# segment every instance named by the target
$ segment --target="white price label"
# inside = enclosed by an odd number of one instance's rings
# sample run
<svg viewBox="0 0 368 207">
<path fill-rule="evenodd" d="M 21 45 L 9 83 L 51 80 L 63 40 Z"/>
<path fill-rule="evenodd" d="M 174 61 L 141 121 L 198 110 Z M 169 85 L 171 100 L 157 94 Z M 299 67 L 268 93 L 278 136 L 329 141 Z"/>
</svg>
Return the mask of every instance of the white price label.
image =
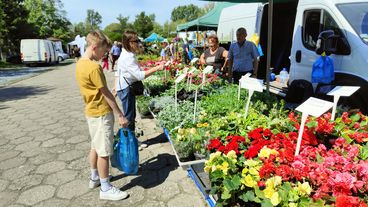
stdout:
<svg viewBox="0 0 368 207">
<path fill-rule="evenodd" d="M 327 111 L 334 105 L 332 104 L 334 103 L 323 100 L 312 97 L 309 98 L 309 99 L 302 104 L 296 108 L 296 110 L 306 114 L 311 115 L 315 117 L 319 117 L 320 116 Z"/>
<path fill-rule="evenodd" d="M 175 81 L 175 83 L 178 83 L 182 81 L 186 76 L 186 74 L 183 74 L 179 76 Z"/>
<path fill-rule="evenodd" d="M 203 71 L 203 73 L 207 74 L 212 72 L 213 70 L 213 66 L 206 66 L 206 67 Z"/>
<path fill-rule="evenodd" d="M 198 58 L 193 58 L 190 63 L 192 63 L 192 64 L 198 61 L 200 59 Z"/>
<path fill-rule="evenodd" d="M 357 91 L 360 87 L 358 86 L 337 86 L 326 95 L 335 96 L 350 96 Z"/>
<path fill-rule="evenodd" d="M 169 61 L 166 62 L 165 65 L 166 66 L 170 65 L 171 63 L 170 59 Z"/>
<path fill-rule="evenodd" d="M 239 80 L 240 82 L 240 87 L 243 88 L 250 90 L 258 91 L 259 92 L 263 92 L 263 80 L 260 80 L 255 78 L 251 78 L 247 77 L 249 78 L 243 78 Z"/>
</svg>

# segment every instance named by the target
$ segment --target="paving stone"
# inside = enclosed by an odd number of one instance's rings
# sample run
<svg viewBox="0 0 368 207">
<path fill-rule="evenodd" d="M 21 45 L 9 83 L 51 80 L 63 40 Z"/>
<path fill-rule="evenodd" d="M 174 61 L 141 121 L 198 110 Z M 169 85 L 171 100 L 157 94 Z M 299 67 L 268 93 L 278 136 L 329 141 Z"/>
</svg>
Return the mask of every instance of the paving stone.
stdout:
<svg viewBox="0 0 368 207">
<path fill-rule="evenodd" d="M 92 190 L 92 191 L 85 194 L 84 195 L 77 198 L 71 203 L 71 206 L 99 206 L 97 207 L 102 206 L 100 207 L 107 206 L 112 206 L 110 205 L 109 205 L 109 201 L 99 199 L 99 190 L 95 189 L 96 190 Z M 121 205 L 121 203 L 126 201 L 122 200 L 124 201 L 113 201 L 114 203 L 119 204 L 120 207 Z"/>
<path fill-rule="evenodd" d="M 18 193 L 14 192 L 0 192 L 0 206 L 8 206 L 12 204 L 17 199 Z"/>
<path fill-rule="evenodd" d="M 156 200 L 167 201 L 171 198 L 175 196 L 180 193 L 180 191 L 177 184 L 170 181 L 165 181 L 167 182 L 162 183 L 159 185 L 149 189 L 147 193 L 149 197 Z"/>
<path fill-rule="evenodd" d="M 44 152 L 45 150 L 42 148 L 36 147 L 38 148 L 32 149 L 34 150 L 29 150 L 25 151 L 19 155 L 22 157 L 29 158 L 31 157 L 34 157 Z"/>
<path fill-rule="evenodd" d="M 56 137 L 54 136 L 56 135 L 46 132 L 48 131 L 41 130 L 43 131 L 31 132 L 30 131 L 29 135 L 34 138 L 34 141 L 43 141 L 48 140 Z"/>
<path fill-rule="evenodd" d="M 8 188 L 11 190 L 19 191 L 20 190 L 26 190 L 34 186 L 41 184 L 42 181 L 44 177 L 40 175 L 28 175 L 21 177 L 18 179 L 13 180 L 13 181 L 9 186 Z"/>
<path fill-rule="evenodd" d="M 52 197 L 53 197 L 54 193 L 55 193 L 55 189 L 53 186 L 47 185 L 43 185 L 35 187 L 23 192 L 20 196 L 17 202 L 17 203 L 29 205 L 34 205 L 40 202 L 48 199 Z"/>
<path fill-rule="evenodd" d="M 52 161 L 52 160 L 56 160 L 57 154 L 53 153 L 45 152 L 43 152 L 37 155 L 38 156 L 33 157 L 30 159 L 29 160 L 31 164 L 39 165 L 42 164 Z"/>
<path fill-rule="evenodd" d="M 180 204 L 180 207 L 204 207 L 208 206 L 198 197 L 195 197 L 191 195 L 185 194 L 181 194 L 177 196 L 176 196 L 168 202 L 168 207 L 178 207 Z"/>
<path fill-rule="evenodd" d="M 20 166 L 21 165 L 26 161 L 26 158 L 20 157 L 16 157 L 14 158 L 13 158 L 0 162 L 0 170 L 4 170 L 9 169 Z"/>
<path fill-rule="evenodd" d="M 73 145 L 69 144 L 65 144 L 61 145 L 53 147 L 45 148 L 45 150 L 46 148 L 48 152 L 53 153 L 57 153 L 61 154 L 74 149 L 75 147 Z"/>
<path fill-rule="evenodd" d="M 27 142 L 17 145 L 18 146 L 14 149 L 16 150 L 21 151 L 30 151 L 35 149 L 39 146 L 41 142 L 33 141 L 29 142 Z"/>
<path fill-rule="evenodd" d="M 85 157 L 75 160 L 71 162 L 67 166 L 68 169 L 78 170 L 82 170 L 87 168 L 89 169 L 88 159 L 86 155 Z"/>
<path fill-rule="evenodd" d="M 2 177 L 3 178 L 10 180 L 14 180 L 27 175 L 31 172 L 36 168 L 34 165 L 31 165 L 27 163 L 25 165 L 21 165 L 21 166 L 10 169 L 3 172 Z"/>
<path fill-rule="evenodd" d="M 7 144 L 10 140 L 7 139 L 2 137 L 1 139 L 0 137 L 0 146 Z"/>
<path fill-rule="evenodd" d="M 38 203 L 40 204 L 35 205 L 35 207 L 65 207 L 70 205 L 70 201 L 62 199 L 52 198 L 50 199 L 49 199 L 45 201 Z"/>
<path fill-rule="evenodd" d="M 70 161 L 75 160 L 84 156 L 86 156 L 86 152 L 78 150 L 72 150 L 68 151 L 59 155 L 58 158 L 58 160 L 66 161 Z"/>
<path fill-rule="evenodd" d="M 66 140 L 66 143 L 76 144 L 79 143 L 89 141 L 89 137 L 88 136 L 80 135 L 76 135 L 78 136 L 74 136 Z"/>
<path fill-rule="evenodd" d="M 46 163 L 39 166 L 36 171 L 35 173 L 42 174 L 48 174 L 52 173 L 57 172 L 64 169 L 66 165 L 64 162 L 58 161 L 54 161 L 52 162 Z"/>
<path fill-rule="evenodd" d="M 7 151 L 0 153 L 0 161 L 2 161 L 15 157 L 21 153 L 18 151 L 10 150 L 12 151 Z"/>
<path fill-rule="evenodd" d="M 0 192 L 4 191 L 7 187 L 9 183 L 9 181 L 1 179 L 0 180 Z"/>
<path fill-rule="evenodd" d="M 71 182 L 63 185 L 61 186 L 60 187 L 57 193 L 57 197 L 67 199 L 71 199 L 75 197 L 78 197 L 88 192 L 89 191 L 88 184 L 88 180 L 75 180 Z"/>
<path fill-rule="evenodd" d="M 70 181 L 74 180 L 78 174 L 78 172 L 77 171 L 69 170 L 63 170 L 58 172 L 57 172 L 48 176 L 45 181 L 46 184 L 49 184 L 59 186 Z"/>
<path fill-rule="evenodd" d="M 91 144 L 88 142 L 82 142 L 84 143 L 80 143 L 76 145 L 75 144 L 75 149 L 78 150 L 88 150 L 88 152 L 91 147 Z"/>
<path fill-rule="evenodd" d="M 41 146 L 42 147 L 53 147 L 59 145 L 64 144 L 64 140 L 63 139 L 55 138 L 53 139 L 51 139 L 43 142 Z"/>
<path fill-rule="evenodd" d="M 138 207 L 166 207 L 165 203 L 161 201 L 156 201 L 150 200 L 148 201 L 147 201 L 141 205 L 136 206 Z M 179 205 L 175 206 L 178 207 L 179 207 Z"/>
</svg>

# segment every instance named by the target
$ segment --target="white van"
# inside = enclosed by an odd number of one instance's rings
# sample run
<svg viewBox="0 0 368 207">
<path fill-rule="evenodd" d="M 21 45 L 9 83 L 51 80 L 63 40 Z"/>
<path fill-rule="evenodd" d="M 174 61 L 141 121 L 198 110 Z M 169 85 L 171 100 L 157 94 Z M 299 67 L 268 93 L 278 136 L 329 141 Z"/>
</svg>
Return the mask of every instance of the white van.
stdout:
<svg viewBox="0 0 368 207">
<path fill-rule="evenodd" d="M 312 67 L 313 63 L 320 57 L 315 51 L 319 34 L 324 31 L 333 30 L 337 38 L 335 38 L 335 46 L 331 48 L 332 54 L 329 56 L 334 60 L 335 75 L 335 79 L 331 84 L 331 88 L 336 85 L 351 85 L 362 86 L 353 96 L 340 100 L 352 106 L 360 108 L 363 112 L 368 113 L 368 0 L 293 0 L 283 3 L 274 3 L 273 10 L 273 24 L 271 66 L 276 74 L 284 67 L 289 69 L 290 76 L 289 83 L 294 80 L 301 79 L 311 82 Z M 250 18 L 244 18 L 244 25 L 248 32 L 248 39 L 253 32 L 257 33 L 260 38 L 260 43 L 263 48 L 264 56 L 260 58 L 258 78 L 265 78 L 266 73 L 267 39 L 268 4 L 258 4 L 258 8 L 252 7 L 252 12 L 257 14 L 257 18 L 253 20 L 255 27 L 251 25 L 247 27 Z M 250 11 L 245 9 L 244 13 L 250 13 Z M 222 33 L 218 33 L 220 40 Z M 231 6 L 225 9 L 231 10 Z M 277 92 L 278 88 L 272 88 Z"/>
<path fill-rule="evenodd" d="M 48 40 L 40 39 L 22 39 L 20 49 L 22 62 L 27 65 L 34 64 L 38 64 L 42 63 L 47 64 L 53 64 L 58 63 L 57 51 L 53 42 Z"/>
</svg>

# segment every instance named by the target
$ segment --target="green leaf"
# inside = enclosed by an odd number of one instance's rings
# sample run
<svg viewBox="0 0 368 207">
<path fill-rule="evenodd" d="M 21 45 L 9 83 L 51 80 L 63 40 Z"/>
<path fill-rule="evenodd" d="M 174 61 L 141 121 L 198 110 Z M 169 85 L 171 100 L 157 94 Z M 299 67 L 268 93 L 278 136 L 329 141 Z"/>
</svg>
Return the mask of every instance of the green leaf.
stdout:
<svg viewBox="0 0 368 207">
<path fill-rule="evenodd" d="M 225 188 L 224 192 L 221 194 L 221 198 L 225 200 L 229 199 L 230 197 L 231 199 L 231 195 L 229 191 Z"/>
<path fill-rule="evenodd" d="M 350 118 L 354 124 L 355 121 L 356 122 L 358 122 L 360 119 L 360 115 L 359 114 L 355 114 L 351 116 Z"/>
<path fill-rule="evenodd" d="M 319 164 L 321 164 L 324 160 L 322 156 L 321 156 L 318 152 L 316 156 L 317 162 Z"/>
<path fill-rule="evenodd" d="M 255 193 L 258 198 L 263 199 L 265 198 L 263 191 L 262 191 L 257 187 L 255 187 Z"/>
<path fill-rule="evenodd" d="M 310 199 L 308 198 L 302 197 L 304 198 L 300 198 L 300 201 L 298 206 L 301 207 L 308 207 L 311 205 L 309 205 L 310 203 Z"/>
<path fill-rule="evenodd" d="M 266 199 L 268 198 L 264 199 L 261 203 L 261 206 L 264 207 L 273 207 L 272 203 L 271 203 L 270 199 Z"/>
</svg>

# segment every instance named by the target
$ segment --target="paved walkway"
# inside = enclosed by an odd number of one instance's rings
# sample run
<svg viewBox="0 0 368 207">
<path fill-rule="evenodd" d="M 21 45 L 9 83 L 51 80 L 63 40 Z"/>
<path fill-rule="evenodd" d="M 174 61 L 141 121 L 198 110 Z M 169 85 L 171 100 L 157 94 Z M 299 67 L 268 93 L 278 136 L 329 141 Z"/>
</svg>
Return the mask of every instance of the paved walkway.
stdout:
<svg viewBox="0 0 368 207">
<path fill-rule="evenodd" d="M 113 184 L 130 193 L 130 197 L 126 200 L 114 202 L 108 201 L 99 201 L 98 196 L 98 189 L 88 190 L 89 169 L 87 156 L 89 149 L 89 139 L 87 125 L 83 113 L 83 104 L 74 77 L 75 64 L 71 64 L 0 89 L 0 206 L 63 206 L 137 206 L 200 207 L 206 205 L 191 179 L 187 177 L 186 171 L 179 167 L 169 144 L 162 136 L 162 130 L 156 128 L 153 119 L 139 119 L 138 126 L 142 127 L 145 135 L 139 139 L 150 145 L 140 153 L 141 170 L 137 176 L 127 176 L 112 168 Z M 112 84 L 112 73 L 106 72 L 108 80 Z"/>
</svg>

